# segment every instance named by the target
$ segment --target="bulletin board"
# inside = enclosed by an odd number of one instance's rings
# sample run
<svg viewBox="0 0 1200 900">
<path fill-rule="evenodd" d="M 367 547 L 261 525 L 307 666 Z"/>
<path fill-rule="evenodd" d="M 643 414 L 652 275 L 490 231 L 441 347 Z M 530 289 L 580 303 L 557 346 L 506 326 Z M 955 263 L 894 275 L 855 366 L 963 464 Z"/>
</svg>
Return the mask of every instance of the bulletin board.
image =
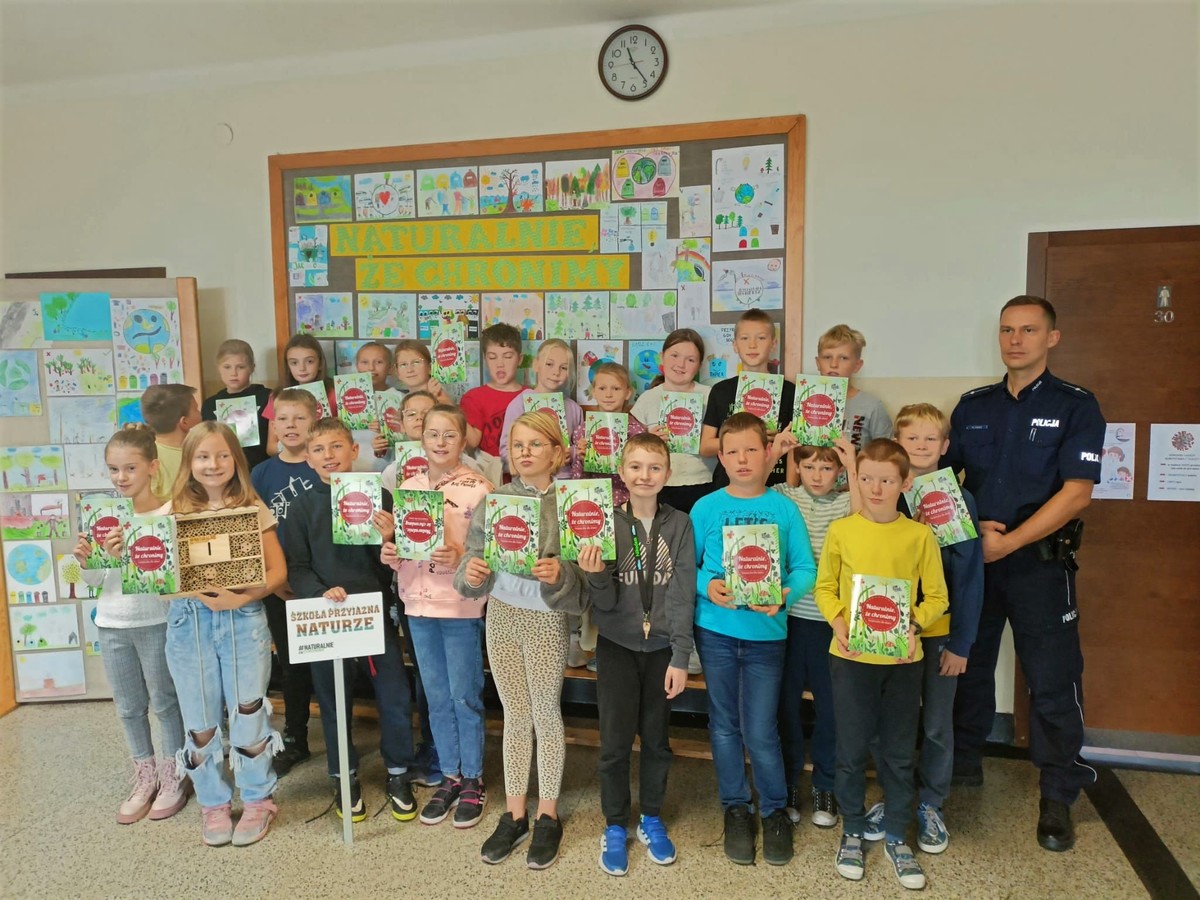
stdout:
<svg viewBox="0 0 1200 900">
<path fill-rule="evenodd" d="M 92 616 L 98 597 L 83 581 L 71 555 L 80 529 L 80 496 L 113 491 L 103 458 L 103 446 L 121 423 L 140 420 L 139 395 L 150 384 L 182 382 L 200 387 L 201 379 L 195 279 L 46 279 L 5 279 L 0 309 L 0 433 L 0 590 L 5 600 L 0 632 L 0 709 L 13 698 L 19 703 L 111 697 Z"/>
<path fill-rule="evenodd" d="M 565 338 L 577 352 L 576 400 L 591 405 L 590 372 L 603 360 L 626 363 L 640 393 L 658 372 L 663 337 L 675 328 L 692 327 L 706 340 L 700 378 L 710 384 L 737 373 L 732 327 L 743 310 L 761 308 L 777 322 L 780 340 L 776 370 L 798 371 L 801 345 L 805 166 L 805 118 L 788 116 L 634 129 L 272 156 L 268 159 L 277 342 L 280 352 L 291 334 L 304 331 L 321 341 L 332 373 L 353 371 L 355 351 L 367 340 L 429 339 L 437 323 L 458 322 L 466 328 L 467 381 L 446 388 L 457 395 L 487 378 L 479 359 L 478 333 L 492 323 L 508 322 L 522 331 L 527 366 L 541 340 Z"/>
</svg>

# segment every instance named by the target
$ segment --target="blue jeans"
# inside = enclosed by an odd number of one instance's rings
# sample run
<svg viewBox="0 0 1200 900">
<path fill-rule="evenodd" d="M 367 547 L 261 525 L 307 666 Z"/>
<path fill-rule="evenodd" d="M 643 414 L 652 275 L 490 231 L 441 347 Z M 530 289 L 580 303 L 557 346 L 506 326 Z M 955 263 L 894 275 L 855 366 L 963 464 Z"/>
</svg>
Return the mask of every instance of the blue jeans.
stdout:
<svg viewBox="0 0 1200 900">
<path fill-rule="evenodd" d="M 184 746 L 177 755 L 178 767 L 192 780 L 201 807 L 221 806 L 232 801 L 232 787 L 224 776 L 221 725 L 226 708 L 229 716 L 230 767 L 244 802 L 270 798 L 277 783 L 271 759 L 283 743 L 270 724 L 270 705 L 265 696 L 269 679 L 271 638 L 263 605 L 259 600 L 234 610 L 214 612 L 193 597 L 172 600 L 168 612 L 166 653 L 187 735 Z M 213 736 L 202 747 L 196 744 L 196 734 L 213 730 Z"/>
<path fill-rule="evenodd" d="M 825 621 L 812 620 L 789 616 L 784 673 L 780 693 L 779 728 L 788 787 L 797 785 L 803 771 L 805 759 L 805 740 L 802 717 L 803 692 L 806 686 L 812 691 L 815 714 L 815 722 L 809 749 L 813 761 L 812 786 L 821 791 L 832 791 L 834 786 L 836 739 L 834 708 L 829 661 L 832 629 Z"/>
<path fill-rule="evenodd" d="M 949 793 L 954 761 L 954 737 L 953 720 L 954 700 L 959 676 L 943 676 L 939 674 L 941 653 L 949 641 L 949 635 L 922 638 L 923 658 L 922 741 L 919 758 L 919 770 L 920 779 L 919 802 L 928 804 L 940 809 Z"/>
<path fill-rule="evenodd" d="M 482 697 L 484 684 L 482 643 L 484 630 L 482 618 L 443 618 L 408 616 L 407 623 L 421 672 L 436 753 L 442 773 L 451 777 L 482 778 L 484 760 L 485 712 Z"/>
<path fill-rule="evenodd" d="M 786 806 L 786 783 L 777 720 L 780 684 L 783 675 L 786 641 L 748 641 L 717 633 L 698 626 L 694 630 L 696 644 L 704 671 L 707 686 L 710 737 L 722 808 L 727 809 L 737 805 L 751 805 L 751 792 L 745 769 L 743 745 L 748 753 L 759 798 L 759 810 L 763 819 Z"/>
</svg>

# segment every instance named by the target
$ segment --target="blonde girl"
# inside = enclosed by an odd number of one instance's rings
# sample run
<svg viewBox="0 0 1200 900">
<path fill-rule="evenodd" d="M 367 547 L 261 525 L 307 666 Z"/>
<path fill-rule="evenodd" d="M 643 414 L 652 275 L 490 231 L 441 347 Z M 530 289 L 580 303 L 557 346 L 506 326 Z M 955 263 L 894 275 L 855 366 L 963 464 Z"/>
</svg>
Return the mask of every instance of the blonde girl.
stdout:
<svg viewBox="0 0 1200 900">
<path fill-rule="evenodd" d="M 548 339 L 541 344 L 535 356 L 531 370 L 534 380 L 533 392 L 546 393 L 559 393 L 563 395 L 567 421 L 560 424 L 560 443 L 564 442 L 561 434 L 570 435 L 583 423 L 582 409 L 570 396 L 573 385 L 575 372 L 575 356 L 569 344 L 561 339 Z M 509 433 L 515 420 L 524 413 L 524 396 L 528 390 L 523 390 L 516 394 L 506 410 L 501 434 L 500 453 L 506 474 L 517 475 L 508 458 Z M 556 477 L 570 478 L 569 457 L 564 453 L 562 467 Z"/>
</svg>

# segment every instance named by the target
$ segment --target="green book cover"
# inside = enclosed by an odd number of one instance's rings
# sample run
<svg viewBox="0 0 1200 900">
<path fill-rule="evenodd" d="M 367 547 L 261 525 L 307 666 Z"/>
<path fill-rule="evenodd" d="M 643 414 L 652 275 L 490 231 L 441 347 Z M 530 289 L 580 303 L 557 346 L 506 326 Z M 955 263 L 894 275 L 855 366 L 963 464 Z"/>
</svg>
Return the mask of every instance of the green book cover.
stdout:
<svg viewBox="0 0 1200 900">
<path fill-rule="evenodd" d="M 466 333 L 465 326 L 461 322 L 447 323 L 442 322 L 431 329 L 430 351 L 432 359 L 431 378 L 443 384 L 464 384 L 467 379 L 465 349 L 464 345 Z"/>
<path fill-rule="evenodd" d="M 493 572 L 507 572 L 511 574 L 530 576 L 539 556 L 540 499 L 536 497 L 513 495 L 488 494 L 486 498 L 484 561 Z"/>
<path fill-rule="evenodd" d="M 104 541 L 114 529 L 120 529 L 122 521 L 133 516 L 132 500 L 127 498 L 116 498 L 103 494 L 90 494 L 79 497 L 78 504 L 81 523 L 80 532 L 86 535 L 91 544 L 91 551 L 84 567 L 88 569 L 122 568 L 121 560 L 110 555 L 103 548 Z"/>
<path fill-rule="evenodd" d="M 215 404 L 215 414 L 217 420 L 227 425 L 236 433 L 241 447 L 259 446 L 260 434 L 256 399 L 252 396 L 246 396 L 229 399 L 217 400 Z"/>
<path fill-rule="evenodd" d="M 585 415 L 585 435 L 586 445 L 583 462 L 583 471 L 592 473 L 609 474 L 617 474 L 619 469 L 621 454 L 629 435 L 629 415 L 624 413 L 588 412 Z"/>
<path fill-rule="evenodd" d="M 293 388 L 306 391 L 313 395 L 317 403 L 318 411 L 318 418 L 332 417 L 333 413 L 329 406 L 328 394 L 322 380 L 303 384 L 293 385 Z"/>
<path fill-rule="evenodd" d="M 556 483 L 557 502 L 560 524 L 560 547 L 562 560 L 578 560 L 580 550 L 591 544 L 600 544 L 602 560 L 616 560 L 616 546 L 612 484 L 611 478 L 562 480 Z"/>
<path fill-rule="evenodd" d="M 775 432 L 778 428 L 783 381 L 783 375 L 743 372 L 739 376 L 735 398 L 734 411 L 743 411 L 751 413 L 762 419 L 769 432 Z"/>
<path fill-rule="evenodd" d="M 393 514 L 395 518 L 395 540 L 397 556 L 402 559 L 423 560 L 429 559 L 432 552 L 444 544 L 444 495 L 439 491 L 408 490 L 398 489 L 393 492 L 394 503 Z"/>
<path fill-rule="evenodd" d="M 394 446 L 396 465 L 396 482 L 398 486 L 408 479 L 428 470 L 428 463 L 421 441 L 411 440 L 400 440 L 395 442 Z"/>
<path fill-rule="evenodd" d="M 339 419 L 351 430 L 365 430 L 376 417 L 374 391 L 371 375 L 367 373 L 355 373 L 334 376 L 335 396 Z"/>
<path fill-rule="evenodd" d="M 126 548 L 122 563 L 122 591 L 126 594 L 173 594 L 179 591 L 179 582 L 175 522 L 172 515 L 154 516 L 133 515 L 122 518 L 121 523 Z"/>
<path fill-rule="evenodd" d="M 567 429 L 567 421 L 564 395 L 559 392 L 530 392 L 523 395 L 523 407 L 525 412 L 541 411 L 553 414 L 558 420 L 563 437 L 563 443 L 565 447 L 570 447 L 570 436 Z"/>
<path fill-rule="evenodd" d="M 381 434 L 388 438 L 389 442 L 393 442 L 406 439 L 403 431 L 402 406 L 405 395 L 400 391 L 393 389 L 375 392 L 376 419 L 379 425 Z"/>
<path fill-rule="evenodd" d="M 799 443 L 806 446 L 831 447 L 842 437 L 844 430 L 845 409 L 849 380 L 845 378 L 803 374 L 797 378 L 791 429 Z"/>
<path fill-rule="evenodd" d="M 660 422 L 666 425 L 668 431 L 667 444 L 671 453 L 699 454 L 705 403 L 704 397 L 698 392 L 664 392 L 660 408 Z"/>
<path fill-rule="evenodd" d="M 728 525 L 723 528 L 723 564 L 726 574 L 726 584 L 736 606 L 779 606 L 783 604 L 780 562 L 779 528 L 773 524 L 755 524 L 751 525 Z"/>
<path fill-rule="evenodd" d="M 334 545 L 382 545 L 382 536 L 371 521 L 375 512 L 382 509 L 382 490 L 380 474 L 374 473 L 335 472 L 330 481 L 333 540 Z"/>
<path fill-rule="evenodd" d="M 851 651 L 903 659 L 909 656 L 909 632 L 912 597 L 911 583 L 906 579 L 894 579 L 868 575 L 853 574 L 852 579 L 852 592 L 848 644 Z"/>
<path fill-rule="evenodd" d="M 911 491 L 904 493 L 911 513 L 922 512 L 924 522 L 931 527 L 939 546 L 943 547 L 977 538 L 978 534 L 963 497 L 958 480 L 952 469 L 948 467 L 913 478 Z"/>
</svg>

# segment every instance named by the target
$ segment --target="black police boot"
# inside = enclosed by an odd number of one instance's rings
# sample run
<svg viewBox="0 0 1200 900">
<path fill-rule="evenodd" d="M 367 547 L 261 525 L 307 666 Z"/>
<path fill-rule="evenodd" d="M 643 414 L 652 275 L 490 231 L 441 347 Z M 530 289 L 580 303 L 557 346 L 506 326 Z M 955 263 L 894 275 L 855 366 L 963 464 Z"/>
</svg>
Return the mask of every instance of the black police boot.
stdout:
<svg viewBox="0 0 1200 900">
<path fill-rule="evenodd" d="M 1040 801 L 1040 813 L 1037 828 L 1037 839 L 1040 846 L 1048 851 L 1059 852 L 1070 850 L 1074 846 L 1075 838 L 1071 815 L 1070 806 L 1043 797 Z"/>
</svg>

